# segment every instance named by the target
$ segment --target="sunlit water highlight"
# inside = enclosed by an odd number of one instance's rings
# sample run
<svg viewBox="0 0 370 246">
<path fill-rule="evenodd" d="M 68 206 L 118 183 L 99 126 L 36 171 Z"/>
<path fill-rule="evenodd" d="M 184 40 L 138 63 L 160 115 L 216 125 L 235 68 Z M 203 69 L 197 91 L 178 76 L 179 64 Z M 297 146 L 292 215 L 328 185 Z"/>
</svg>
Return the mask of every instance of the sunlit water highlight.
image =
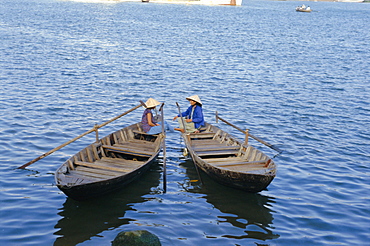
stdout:
<svg viewBox="0 0 370 246">
<path fill-rule="evenodd" d="M 242 7 L 170 5 L 131 3 L 108 4 L 49 0 L 3 0 L 0 9 L 0 109 L 0 172 L 0 241 L 3 245 L 108 245 L 120 231 L 144 229 L 156 234 L 164 245 L 367 245 L 369 238 L 369 173 L 370 141 L 369 70 L 370 52 L 368 48 L 370 15 L 370 4 L 309 2 L 313 13 L 297 13 L 294 8 L 303 2 L 245 1 Z M 191 161 L 182 156 L 183 143 L 178 133 L 169 133 L 167 137 L 167 192 L 163 193 L 162 159 L 141 179 L 120 192 L 90 202 L 76 202 L 66 197 L 54 184 L 54 172 L 67 158 L 94 141 L 95 135 L 88 136 L 37 162 L 25 170 L 14 169 L 51 149 L 137 105 L 138 101 L 153 97 L 166 103 L 165 118 L 170 121 L 177 111 L 175 101 L 185 109 L 188 105 L 185 97 L 198 93 L 204 103 L 206 120 L 215 124 L 215 111 L 236 125 L 285 150 L 274 159 L 278 166 L 277 176 L 268 189 L 258 194 L 250 194 L 222 186 L 202 175 L 202 185 Z M 140 119 L 142 111 L 138 110 L 106 127 L 99 133 L 103 136 Z M 250 141 L 272 157 L 276 152 L 252 140 Z M 220 123 L 220 127 L 242 138 L 238 131 Z"/>
</svg>

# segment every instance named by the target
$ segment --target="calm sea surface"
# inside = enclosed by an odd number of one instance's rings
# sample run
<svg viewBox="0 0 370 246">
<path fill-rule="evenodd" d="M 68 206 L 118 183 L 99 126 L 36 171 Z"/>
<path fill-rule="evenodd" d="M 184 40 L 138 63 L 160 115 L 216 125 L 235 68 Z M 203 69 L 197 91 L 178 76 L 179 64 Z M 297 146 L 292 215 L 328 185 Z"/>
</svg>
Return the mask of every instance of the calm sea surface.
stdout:
<svg viewBox="0 0 370 246">
<path fill-rule="evenodd" d="M 241 7 L 219 6 L 194 6 L 165 4 L 119 3 L 110 4 L 51 0 L 0 0 L 0 245 L 109 245 L 119 232 L 130 230 L 147 230 L 157 235 L 164 245 L 369 245 L 370 211 L 370 53 L 369 42 L 370 4 L 325 2 L 245 1 Z M 54 172 L 67 158 L 94 141 L 94 134 L 85 137 L 22 170 L 16 168 L 88 130 L 130 109 L 149 97 L 165 102 L 165 118 L 170 121 L 177 112 L 175 101 L 184 109 L 189 105 L 184 98 L 197 93 L 203 101 L 206 121 L 215 124 L 215 110 L 225 119 L 285 151 L 280 155 L 251 138 L 251 143 L 273 157 L 278 166 L 277 176 L 267 189 L 257 194 L 250 194 L 219 185 L 202 174 L 203 183 L 197 182 L 198 177 L 192 161 L 182 155 L 184 145 L 179 133 L 168 133 L 167 138 L 167 193 L 163 192 L 163 157 L 159 160 L 145 176 L 122 191 L 92 201 L 78 202 L 68 198 L 54 185 Z M 101 136 L 138 121 L 143 113 L 141 108 L 100 130 Z M 294 8 L 303 3 L 312 7 L 313 13 L 297 13 Z M 243 139 L 238 131 L 218 122 L 220 127 Z"/>
</svg>

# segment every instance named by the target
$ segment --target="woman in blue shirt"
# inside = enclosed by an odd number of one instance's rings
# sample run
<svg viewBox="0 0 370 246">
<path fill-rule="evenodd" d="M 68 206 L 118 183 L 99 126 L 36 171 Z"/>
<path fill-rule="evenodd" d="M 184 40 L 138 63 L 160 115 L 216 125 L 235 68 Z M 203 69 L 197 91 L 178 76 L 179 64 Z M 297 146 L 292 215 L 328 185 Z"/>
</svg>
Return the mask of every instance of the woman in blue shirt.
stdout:
<svg viewBox="0 0 370 246">
<path fill-rule="evenodd" d="M 202 108 L 202 103 L 198 95 L 194 95 L 189 97 L 185 99 L 189 100 L 190 104 L 189 108 L 184 112 L 174 117 L 173 120 L 179 119 L 178 120 L 180 127 L 174 129 L 183 132 L 195 132 L 199 132 L 199 129 L 203 126 L 205 126 L 205 123 Z M 184 117 L 185 129 L 184 131 L 184 128 L 181 117 Z"/>
</svg>

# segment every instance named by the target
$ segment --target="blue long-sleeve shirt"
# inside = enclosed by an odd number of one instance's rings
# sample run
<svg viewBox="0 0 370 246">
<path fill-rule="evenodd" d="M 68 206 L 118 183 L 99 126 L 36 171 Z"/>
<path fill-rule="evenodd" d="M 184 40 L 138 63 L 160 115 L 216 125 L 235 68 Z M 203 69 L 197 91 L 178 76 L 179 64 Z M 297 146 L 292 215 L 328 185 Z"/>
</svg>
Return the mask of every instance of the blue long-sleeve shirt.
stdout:
<svg viewBox="0 0 370 246">
<path fill-rule="evenodd" d="M 196 105 L 194 109 L 193 115 L 191 116 L 193 106 L 190 106 L 185 112 L 181 113 L 182 114 L 177 116 L 181 117 L 180 116 L 184 117 L 188 116 L 188 118 L 191 118 L 194 123 L 195 128 L 198 128 L 202 126 L 205 126 L 205 123 L 203 114 L 202 107 Z"/>
</svg>

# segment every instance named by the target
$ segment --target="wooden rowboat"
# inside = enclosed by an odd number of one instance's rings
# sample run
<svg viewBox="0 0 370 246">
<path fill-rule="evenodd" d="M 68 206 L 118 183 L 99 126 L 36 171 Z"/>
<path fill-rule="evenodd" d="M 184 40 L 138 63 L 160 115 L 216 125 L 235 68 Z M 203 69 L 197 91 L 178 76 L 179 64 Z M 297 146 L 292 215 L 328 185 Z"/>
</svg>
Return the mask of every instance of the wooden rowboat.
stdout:
<svg viewBox="0 0 370 246">
<path fill-rule="evenodd" d="M 119 189 L 138 178 L 147 170 L 159 154 L 164 142 L 165 137 L 163 133 L 156 135 L 149 135 L 143 132 L 140 123 L 136 123 L 110 134 L 96 142 L 88 146 L 70 158 L 57 169 L 55 176 L 55 180 L 57 187 L 67 195 L 75 200 L 84 200 L 102 195 Z"/>
<path fill-rule="evenodd" d="M 181 133 L 187 149 L 197 168 L 199 168 L 212 178 L 221 184 L 254 193 L 264 190 L 272 181 L 276 174 L 276 166 L 273 160 L 265 154 L 251 145 L 244 143 L 217 127 L 213 125 L 206 123 L 205 130 L 199 133 Z"/>
</svg>

